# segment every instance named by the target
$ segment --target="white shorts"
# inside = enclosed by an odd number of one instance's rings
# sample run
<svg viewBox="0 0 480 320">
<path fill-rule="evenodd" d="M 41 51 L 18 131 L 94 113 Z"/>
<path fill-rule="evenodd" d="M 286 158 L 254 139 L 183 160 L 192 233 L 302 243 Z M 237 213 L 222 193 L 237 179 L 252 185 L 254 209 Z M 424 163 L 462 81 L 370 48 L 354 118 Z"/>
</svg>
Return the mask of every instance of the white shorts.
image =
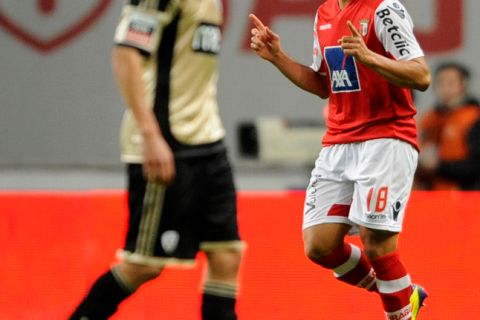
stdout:
<svg viewBox="0 0 480 320">
<path fill-rule="evenodd" d="M 411 190 L 419 152 L 411 145 L 403 141 L 395 139 L 376 139 L 358 143 L 340 144 L 324 147 L 321 151 L 315 165 L 307 191 L 304 210 L 303 229 L 316 225 L 326 223 L 342 223 L 352 225 L 351 233 L 358 233 L 357 224 L 368 228 L 396 232 L 401 232 L 405 209 Z"/>
</svg>

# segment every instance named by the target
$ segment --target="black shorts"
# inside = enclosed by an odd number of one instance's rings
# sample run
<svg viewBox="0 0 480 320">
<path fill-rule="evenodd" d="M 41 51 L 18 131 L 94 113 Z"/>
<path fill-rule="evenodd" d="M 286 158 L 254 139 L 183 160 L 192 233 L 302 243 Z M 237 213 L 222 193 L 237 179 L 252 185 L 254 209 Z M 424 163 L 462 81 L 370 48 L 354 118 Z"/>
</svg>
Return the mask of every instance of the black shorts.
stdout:
<svg viewBox="0 0 480 320">
<path fill-rule="evenodd" d="M 237 224 L 236 205 L 236 195 L 231 168 L 225 151 L 209 155 L 186 158 L 176 159 L 176 177 L 172 184 L 167 187 L 159 183 L 147 182 L 144 177 L 141 164 L 131 164 L 127 165 L 128 175 L 128 182 L 129 226 L 124 250 L 119 250 L 117 255 L 122 261 L 141 264 L 161 266 L 173 264 L 193 264 L 196 254 L 200 250 L 208 251 L 230 249 L 241 250 L 243 245 L 239 237 Z"/>
</svg>

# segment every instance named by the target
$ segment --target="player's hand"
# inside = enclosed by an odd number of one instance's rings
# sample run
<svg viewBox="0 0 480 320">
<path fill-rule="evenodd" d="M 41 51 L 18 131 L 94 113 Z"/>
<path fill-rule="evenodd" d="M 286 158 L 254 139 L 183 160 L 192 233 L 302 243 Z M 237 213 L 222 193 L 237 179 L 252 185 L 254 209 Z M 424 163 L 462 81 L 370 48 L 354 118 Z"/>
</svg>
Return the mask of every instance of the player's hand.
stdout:
<svg viewBox="0 0 480 320">
<path fill-rule="evenodd" d="M 175 165 L 173 153 L 170 147 L 163 137 L 157 133 L 153 134 L 144 135 L 143 148 L 144 163 L 143 164 L 144 177 L 150 181 L 160 182 L 168 185 L 175 177 Z"/>
<path fill-rule="evenodd" d="M 251 42 L 250 46 L 253 51 L 260 57 L 268 61 L 273 61 L 278 54 L 281 50 L 280 37 L 276 34 L 268 27 L 265 26 L 254 14 L 250 14 L 249 17 L 254 26 L 251 30 Z"/>
<path fill-rule="evenodd" d="M 348 21 L 347 24 L 351 32 L 351 36 L 345 36 L 338 40 L 339 44 L 340 44 L 343 51 L 346 55 L 352 56 L 359 62 L 366 65 L 369 65 L 372 57 L 372 51 L 368 49 L 366 45 L 360 32 L 354 26 L 351 21 Z"/>
</svg>

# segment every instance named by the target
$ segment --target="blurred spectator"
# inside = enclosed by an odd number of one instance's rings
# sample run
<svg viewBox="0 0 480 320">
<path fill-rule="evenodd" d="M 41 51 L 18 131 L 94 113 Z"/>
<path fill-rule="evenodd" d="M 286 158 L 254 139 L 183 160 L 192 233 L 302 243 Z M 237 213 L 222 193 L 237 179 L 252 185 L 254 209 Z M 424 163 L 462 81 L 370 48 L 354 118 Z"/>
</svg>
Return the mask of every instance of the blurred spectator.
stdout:
<svg viewBox="0 0 480 320">
<path fill-rule="evenodd" d="M 446 62 L 437 67 L 435 74 L 435 88 L 437 100 L 437 104 L 422 117 L 419 122 L 419 138 L 421 150 L 415 183 L 416 189 L 437 190 L 459 189 L 466 190 L 480 189 L 480 114 L 479 101 L 468 93 L 468 86 L 470 75 L 468 69 L 460 64 L 452 62 Z"/>
</svg>

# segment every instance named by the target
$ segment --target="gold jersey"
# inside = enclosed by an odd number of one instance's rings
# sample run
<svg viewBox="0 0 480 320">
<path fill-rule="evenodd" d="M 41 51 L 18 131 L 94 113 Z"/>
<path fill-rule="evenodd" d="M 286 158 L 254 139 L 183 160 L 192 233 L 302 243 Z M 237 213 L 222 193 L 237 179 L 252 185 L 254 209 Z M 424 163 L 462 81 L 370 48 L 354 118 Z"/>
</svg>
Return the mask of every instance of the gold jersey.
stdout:
<svg viewBox="0 0 480 320">
<path fill-rule="evenodd" d="M 116 30 L 114 42 L 118 45 L 136 48 L 143 54 L 143 78 L 146 84 L 146 96 L 155 113 L 163 134 L 177 157 L 193 155 L 209 152 L 218 148 L 225 132 L 219 115 L 217 101 L 218 55 L 222 38 L 221 27 L 223 20 L 221 0 L 130 0 L 124 7 Z M 131 111 L 127 109 L 124 115 L 121 131 L 121 153 L 123 161 L 131 163 L 142 163 L 142 137 Z"/>
</svg>

